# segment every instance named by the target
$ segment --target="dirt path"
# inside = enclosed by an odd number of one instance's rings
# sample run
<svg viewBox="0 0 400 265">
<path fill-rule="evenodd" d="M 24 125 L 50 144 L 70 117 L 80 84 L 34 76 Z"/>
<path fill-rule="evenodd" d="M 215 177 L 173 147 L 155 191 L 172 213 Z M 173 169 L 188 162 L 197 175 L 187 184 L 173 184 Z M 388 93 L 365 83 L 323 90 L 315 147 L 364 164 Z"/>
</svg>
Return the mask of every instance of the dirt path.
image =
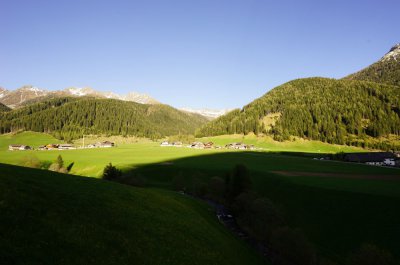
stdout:
<svg viewBox="0 0 400 265">
<path fill-rule="evenodd" d="M 400 174 L 398 175 L 368 175 L 352 174 L 330 173 L 308 172 L 285 171 L 271 171 L 271 173 L 277 174 L 283 176 L 295 177 L 299 176 L 318 177 L 327 177 L 340 178 L 361 179 L 386 180 L 395 180 L 400 181 Z"/>
</svg>

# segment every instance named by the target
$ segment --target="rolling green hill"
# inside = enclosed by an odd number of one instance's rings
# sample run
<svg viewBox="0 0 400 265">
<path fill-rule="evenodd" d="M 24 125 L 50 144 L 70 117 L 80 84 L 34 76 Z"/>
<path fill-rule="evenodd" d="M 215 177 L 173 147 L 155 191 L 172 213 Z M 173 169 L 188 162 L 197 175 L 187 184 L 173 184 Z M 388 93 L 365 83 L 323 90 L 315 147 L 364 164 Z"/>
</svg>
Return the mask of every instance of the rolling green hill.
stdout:
<svg viewBox="0 0 400 265">
<path fill-rule="evenodd" d="M 100 180 L 0 164 L 0 264 L 159 264 L 263 264 L 261 258 L 220 224 L 206 205 L 177 193 L 153 189 L 140 189 Z"/>
<path fill-rule="evenodd" d="M 198 136 L 206 136 L 241 133 L 246 134 L 252 132 L 256 134 L 262 133 L 271 134 L 278 140 L 288 140 L 292 135 L 330 143 L 343 144 L 386 149 L 392 148 L 399 149 L 400 143 L 384 139 L 393 137 L 398 139 L 400 133 L 400 88 L 396 86 L 353 80 L 339 80 L 324 78 L 306 78 L 291 81 L 273 89 L 260 98 L 245 106 L 241 110 L 237 109 L 208 123 L 196 132 Z"/>
<path fill-rule="evenodd" d="M 0 133 L 5 133 L 23 130 L 29 130 L 39 132 L 45 132 L 53 134 L 56 138 L 69 140 L 79 138 L 84 134 L 131 135 L 155 138 L 182 133 L 183 134 L 193 134 L 196 128 L 208 121 L 205 117 L 195 114 L 191 114 L 183 112 L 166 105 L 159 104 L 153 105 L 149 105 L 110 99 L 105 99 L 83 98 L 79 99 L 73 98 L 59 98 L 47 101 L 30 105 L 20 109 L 10 111 L 6 113 L 0 113 Z"/>
</svg>

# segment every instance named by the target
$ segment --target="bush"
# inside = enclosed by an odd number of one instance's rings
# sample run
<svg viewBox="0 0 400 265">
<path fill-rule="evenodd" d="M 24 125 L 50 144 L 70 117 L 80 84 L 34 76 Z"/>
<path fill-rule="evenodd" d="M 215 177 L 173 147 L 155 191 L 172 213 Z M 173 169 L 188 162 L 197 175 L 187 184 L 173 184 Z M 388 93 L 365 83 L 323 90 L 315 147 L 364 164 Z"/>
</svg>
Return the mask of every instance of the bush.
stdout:
<svg viewBox="0 0 400 265">
<path fill-rule="evenodd" d="M 284 224 L 284 219 L 280 210 L 271 200 L 262 197 L 258 197 L 256 193 L 252 192 L 247 192 L 240 194 L 232 205 L 232 209 L 237 218 L 238 223 L 242 229 L 257 240 L 267 242 L 270 240 L 271 234 L 274 229 Z"/>
<path fill-rule="evenodd" d="M 212 177 L 209 182 L 208 187 L 208 194 L 211 199 L 219 202 L 223 201 L 223 200 L 225 193 L 225 183 L 223 179 L 219 177 Z"/>
<path fill-rule="evenodd" d="M 113 166 L 111 162 L 104 168 L 103 172 L 102 179 L 115 181 L 116 180 L 122 175 L 122 172 L 119 170 L 114 166 Z"/>
<path fill-rule="evenodd" d="M 237 196 L 243 192 L 250 190 L 251 186 L 251 181 L 249 172 L 246 166 L 242 164 L 237 164 L 231 173 L 226 176 L 226 184 L 227 196 L 230 201 L 233 201 Z"/>
<path fill-rule="evenodd" d="M 277 255 L 274 260 L 273 264 L 280 265 L 287 265 L 291 264 L 302 265 L 312 265 L 316 264 L 316 255 L 314 249 L 307 239 L 301 231 L 297 229 L 292 229 L 287 227 L 283 227 L 278 229 L 272 233 L 271 242 L 271 248 L 275 251 Z"/>
<path fill-rule="evenodd" d="M 35 156 L 31 155 L 27 156 L 25 156 L 21 161 L 20 165 L 26 167 L 35 168 L 39 168 L 41 167 L 41 163 L 39 159 Z"/>
<path fill-rule="evenodd" d="M 173 189 L 177 191 L 186 191 L 186 186 L 185 179 L 182 172 L 180 172 L 175 176 L 173 177 L 172 182 Z"/>
<path fill-rule="evenodd" d="M 57 158 L 57 160 L 48 167 L 48 170 L 52 171 L 66 174 L 70 171 L 74 164 L 74 162 L 72 162 L 66 169 L 64 166 L 64 162 L 60 154 Z"/>
<path fill-rule="evenodd" d="M 358 250 L 349 257 L 348 262 L 349 265 L 378 265 L 376 264 L 383 265 L 392 265 L 396 264 L 394 259 L 390 252 L 384 249 L 382 249 L 375 245 L 371 244 L 363 244 Z"/>
</svg>

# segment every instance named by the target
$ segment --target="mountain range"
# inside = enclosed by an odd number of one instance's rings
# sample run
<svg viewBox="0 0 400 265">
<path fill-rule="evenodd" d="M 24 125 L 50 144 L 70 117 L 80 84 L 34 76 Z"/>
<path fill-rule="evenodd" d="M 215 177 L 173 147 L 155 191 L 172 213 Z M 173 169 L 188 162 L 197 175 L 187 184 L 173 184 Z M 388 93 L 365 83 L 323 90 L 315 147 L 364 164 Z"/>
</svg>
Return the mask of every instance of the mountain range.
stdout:
<svg viewBox="0 0 400 265">
<path fill-rule="evenodd" d="M 256 134 L 267 134 L 273 136 L 277 140 L 288 140 L 293 136 L 338 144 L 344 144 L 383 149 L 400 149 L 400 44 L 397 44 L 377 62 L 363 69 L 340 80 L 327 78 L 304 78 L 291 81 L 277 87 L 240 109 L 234 110 L 206 124 L 197 131 L 197 136 L 205 136 L 241 133 L 246 134 L 252 132 Z"/>
<path fill-rule="evenodd" d="M 77 88 L 73 87 L 58 91 L 50 91 L 31 86 L 25 86 L 14 91 L 0 89 L 0 107 L 0 133 L 4 133 L 22 130 L 30 130 L 42 132 L 49 132 L 62 139 L 72 139 L 86 133 L 116 135 L 135 135 L 154 138 L 175 134 L 192 134 L 196 131 L 197 136 L 208 136 L 228 134 L 246 134 L 250 133 L 271 135 L 274 139 L 279 141 L 290 140 L 293 136 L 337 144 L 343 144 L 382 149 L 393 149 L 400 150 L 400 44 L 397 44 L 377 62 L 355 73 L 339 79 L 317 77 L 292 80 L 271 90 L 261 97 L 241 108 L 230 111 L 226 110 L 200 110 L 185 108 L 179 110 L 163 104 L 145 94 L 131 93 L 123 96 L 110 92 L 99 92 L 90 88 Z"/>
<path fill-rule="evenodd" d="M 126 101 L 130 101 L 143 104 L 157 104 L 161 103 L 149 96 L 150 95 L 135 92 L 131 92 L 125 95 L 121 95 L 111 92 L 103 92 L 97 91 L 89 87 L 70 87 L 63 90 L 51 91 L 44 89 L 39 88 L 31 85 L 27 85 L 15 90 L 11 91 L 0 87 L 0 102 L 7 106 L 11 108 L 18 108 L 26 105 L 32 103 L 53 98 L 62 97 L 79 97 L 88 96 L 98 98 L 103 98 L 116 99 Z"/>
</svg>

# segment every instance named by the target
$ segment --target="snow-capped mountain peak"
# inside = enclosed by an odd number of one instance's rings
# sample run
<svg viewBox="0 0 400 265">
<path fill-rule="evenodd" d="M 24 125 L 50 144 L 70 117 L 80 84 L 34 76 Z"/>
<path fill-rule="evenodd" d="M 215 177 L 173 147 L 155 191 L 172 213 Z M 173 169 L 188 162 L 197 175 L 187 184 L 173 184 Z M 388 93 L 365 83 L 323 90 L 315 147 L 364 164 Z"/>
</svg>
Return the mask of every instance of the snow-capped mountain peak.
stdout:
<svg viewBox="0 0 400 265">
<path fill-rule="evenodd" d="M 66 88 L 64 91 L 69 94 L 73 96 L 86 96 L 91 94 L 95 94 L 97 92 L 91 88 L 87 87 L 69 87 L 71 88 Z"/>
<path fill-rule="evenodd" d="M 381 60 L 384 61 L 390 60 L 392 59 L 396 61 L 399 59 L 400 61 L 400 43 L 397 44 L 391 48 L 389 52 L 383 56 Z"/>
<path fill-rule="evenodd" d="M 233 109 L 218 109 L 220 110 L 214 109 L 206 109 L 208 108 L 202 109 L 196 109 L 184 107 L 185 108 L 180 108 L 180 110 L 191 113 L 195 113 L 207 117 L 211 119 L 214 119 L 227 113 Z"/>
</svg>

